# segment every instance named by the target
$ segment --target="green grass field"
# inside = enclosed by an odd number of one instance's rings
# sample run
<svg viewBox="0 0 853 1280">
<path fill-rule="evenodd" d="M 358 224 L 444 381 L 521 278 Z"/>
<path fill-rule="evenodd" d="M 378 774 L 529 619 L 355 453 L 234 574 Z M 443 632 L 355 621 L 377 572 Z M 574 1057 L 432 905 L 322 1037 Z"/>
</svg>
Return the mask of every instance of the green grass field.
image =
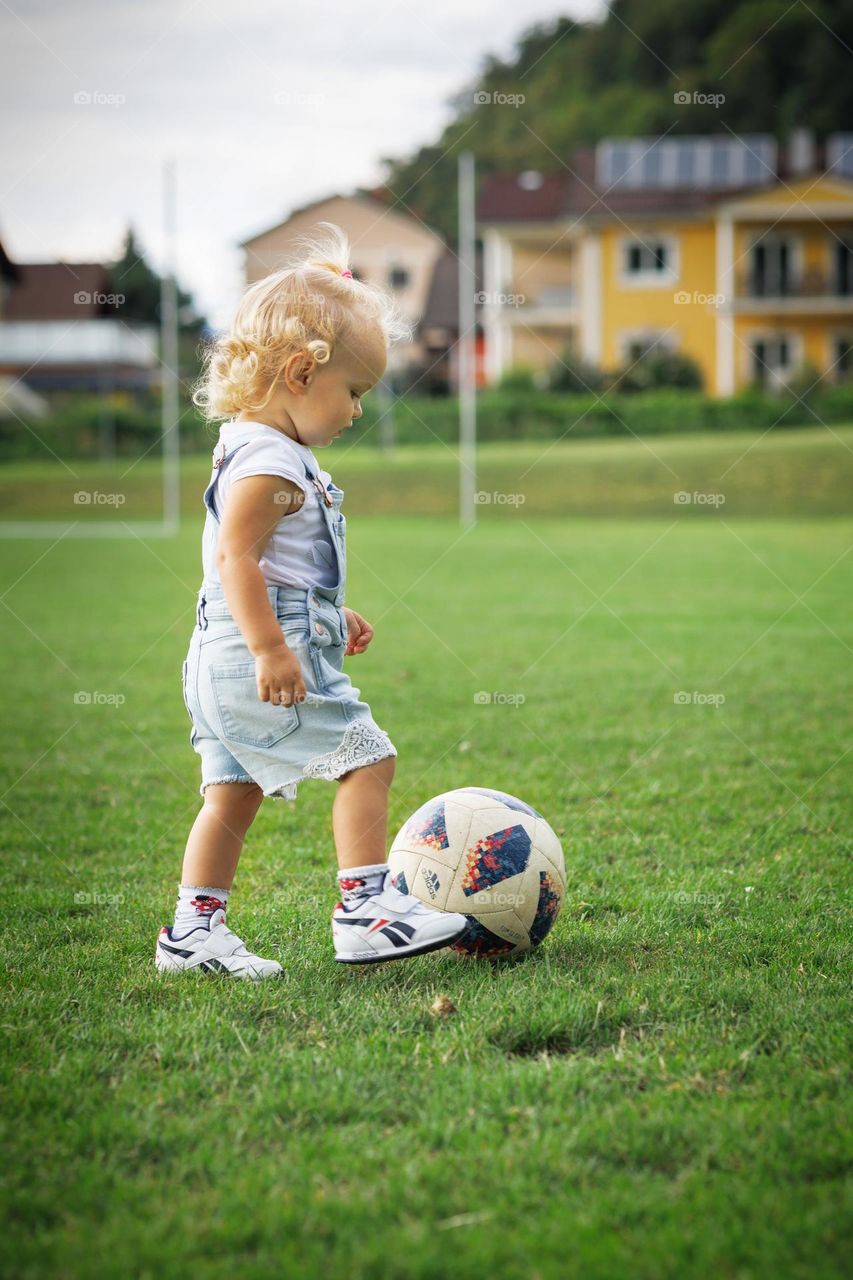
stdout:
<svg viewBox="0 0 853 1280">
<path fill-rule="evenodd" d="M 502 516 L 510 504 L 529 516 L 670 516 L 677 492 L 719 495 L 726 514 L 770 517 L 843 515 L 850 512 L 853 489 L 853 426 L 768 431 L 764 434 L 729 433 L 625 440 L 493 443 L 479 448 L 476 487 L 491 499 L 481 505 L 481 517 Z M 162 509 L 162 467 L 156 451 L 139 460 L 122 459 L 110 464 L 82 461 L 7 464 L 0 468 L 0 520 L 135 521 L 159 517 Z M 455 515 L 458 501 L 458 463 L 456 450 L 439 443 L 399 447 L 389 458 L 356 436 L 317 453 L 318 459 L 345 489 L 348 515 L 381 514 Z M 193 455 L 182 460 L 181 506 L 189 519 L 204 513 L 200 498 L 210 474 L 210 455 Z M 120 502 L 96 498 L 88 505 L 75 504 L 74 495 L 81 490 L 120 498 Z M 708 503 L 682 504 L 682 516 L 705 515 Z"/>
<path fill-rule="evenodd" d="M 170 918 L 184 840 L 198 810 L 197 759 L 180 690 L 181 664 L 195 616 L 200 526 L 195 520 L 175 539 L 5 542 L 2 575 L 6 732 L 2 754 L 4 1273 L 22 1279 L 346 1276 L 347 1280 L 841 1277 L 850 1254 L 850 435 L 797 438 L 803 432 L 756 444 L 720 483 L 734 442 L 654 441 L 675 474 L 654 471 L 662 504 L 638 510 L 648 463 L 642 444 L 587 446 L 545 462 L 518 483 L 520 457 L 485 457 L 483 488 L 523 491 L 538 468 L 537 501 L 498 509 L 464 533 L 451 515 L 372 515 L 360 469 L 380 473 L 354 451 L 334 472 L 353 499 L 347 600 L 376 626 L 376 640 L 347 670 L 400 751 L 392 804 L 391 830 L 429 796 L 459 785 L 489 785 L 523 796 L 548 817 L 564 842 L 568 895 L 556 926 L 540 950 L 522 962 L 480 963 L 440 954 L 370 970 L 334 963 L 328 915 L 336 898 L 329 814 L 333 787 L 304 783 L 296 805 L 266 801 L 248 839 L 231 900 L 228 923 L 287 970 L 283 983 L 255 986 L 199 977 L 159 978 L 152 961 L 157 929 Z M 396 463 L 395 493 L 437 492 L 431 477 L 456 485 L 443 450 Z M 738 492 L 722 508 L 690 509 L 673 504 L 672 491 Z M 522 705 L 475 701 L 478 691 L 524 694 Z M 188 465 L 187 491 L 198 501 L 207 466 Z M 560 519 L 545 497 L 565 478 Z M 448 996 L 455 1012 L 430 1012 L 437 995 Z M 613 471 L 602 470 L 601 450 L 612 449 Z M 6 470 L 12 494 L 24 469 Z"/>
</svg>

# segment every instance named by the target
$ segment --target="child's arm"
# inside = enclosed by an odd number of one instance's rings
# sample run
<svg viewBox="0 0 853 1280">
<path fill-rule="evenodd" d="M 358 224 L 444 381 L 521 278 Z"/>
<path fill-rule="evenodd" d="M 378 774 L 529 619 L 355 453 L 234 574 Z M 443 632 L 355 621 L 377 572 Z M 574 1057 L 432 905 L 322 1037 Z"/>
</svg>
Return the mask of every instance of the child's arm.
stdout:
<svg viewBox="0 0 853 1280">
<path fill-rule="evenodd" d="M 216 562 L 227 604 L 256 660 L 258 693 L 261 700 L 285 705 L 305 699 L 305 688 L 298 659 L 286 643 L 281 627 L 270 605 L 265 580 L 258 563 L 283 514 L 292 514 L 304 503 L 304 494 L 297 484 L 280 476 L 257 475 L 235 480 L 228 496 L 218 538 Z"/>
</svg>

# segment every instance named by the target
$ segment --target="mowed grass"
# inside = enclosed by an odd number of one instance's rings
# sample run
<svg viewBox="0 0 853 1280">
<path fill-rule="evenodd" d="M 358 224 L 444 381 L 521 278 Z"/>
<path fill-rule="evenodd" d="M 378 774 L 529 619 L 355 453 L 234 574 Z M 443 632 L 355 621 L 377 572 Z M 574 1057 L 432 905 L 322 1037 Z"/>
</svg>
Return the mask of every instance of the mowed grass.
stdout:
<svg viewBox="0 0 853 1280">
<path fill-rule="evenodd" d="M 475 482 L 482 519 L 502 515 L 509 506 L 521 509 L 526 516 L 667 517 L 679 505 L 683 516 L 702 516 L 711 507 L 728 515 L 773 517 L 842 515 L 849 513 L 853 491 L 853 426 L 771 430 L 762 434 L 739 432 L 624 440 L 572 441 L 569 423 L 564 439 L 554 441 L 517 440 L 479 446 Z M 13 463 L 0 467 L 0 521 L 38 520 L 119 523 L 159 518 L 163 509 L 160 445 L 141 458 L 122 458 L 110 463 L 79 460 Z M 440 443 L 402 446 L 385 455 L 375 447 L 375 432 L 362 440 L 357 430 L 315 454 L 345 491 L 347 515 L 399 513 L 454 516 L 458 506 L 458 450 Z M 188 519 L 203 514 L 201 495 L 210 475 L 210 453 L 190 455 L 182 460 L 181 502 Z"/>
<path fill-rule="evenodd" d="M 465 533 L 451 517 L 352 517 L 348 601 L 376 626 L 372 650 L 346 667 L 399 749 L 390 833 L 429 795 L 468 784 L 513 791 L 544 812 L 563 840 L 569 878 L 562 915 L 541 949 L 522 961 L 491 965 L 440 954 L 370 969 L 335 965 L 328 919 L 335 896 L 330 784 L 304 783 L 296 805 L 266 800 L 248 839 L 229 908 L 229 923 L 257 949 L 283 961 L 285 981 L 260 987 L 201 976 L 164 981 L 152 966 L 157 928 L 170 918 L 184 841 L 201 799 L 179 682 L 200 577 L 199 523 L 172 540 L 7 541 L 2 569 L 6 730 L 2 763 L 4 1270 L 15 1277 L 223 1277 L 472 1278 L 841 1276 L 850 1247 L 849 1017 L 850 521 L 737 519 L 719 508 L 698 518 L 674 506 L 662 520 L 532 519 L 526 509 L 504 509 Z M 474 701 L 479 691 L 515 695 L 516 703 Z M 75 703 L 80 690 L 114 699 Z M 456 1012 L 430 1012 L 440 994 Z"/>
</svg>

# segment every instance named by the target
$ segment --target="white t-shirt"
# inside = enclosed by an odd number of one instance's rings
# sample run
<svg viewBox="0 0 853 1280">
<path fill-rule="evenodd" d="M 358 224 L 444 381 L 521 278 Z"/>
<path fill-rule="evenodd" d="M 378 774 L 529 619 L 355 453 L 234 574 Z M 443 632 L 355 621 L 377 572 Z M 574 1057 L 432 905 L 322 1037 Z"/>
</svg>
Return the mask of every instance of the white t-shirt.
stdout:
<svg viewBox="0 0 853 1280">
<path fill-rule="evenodd" d="M 336 586 L 338 574 L 336 557 L 320 505 L 321 499 L 315 487 L 305 474 L 303 460 L 326 488 L 331 481 L 331 475 L 319 466 L 311 450 L 288 437 L 274 427 L 234 420 L 221 424 L 219 439 L 228 447 L 238 437 L 250 431 L 253 438 L 242 445 L 223 470 L 215 490 L 216 507 L 221 522 L 231 487 L 239 479 L 260 474 L 281 476 L 296 483 L 305 495 L 303 504 L 297 511 L 283 515 L 258 563 L 266 582 L 309 589 L 317 585 L 331 587 Z M 204 565 L 205 575 L 215 576 L 215 566 Z"/>
</svg>

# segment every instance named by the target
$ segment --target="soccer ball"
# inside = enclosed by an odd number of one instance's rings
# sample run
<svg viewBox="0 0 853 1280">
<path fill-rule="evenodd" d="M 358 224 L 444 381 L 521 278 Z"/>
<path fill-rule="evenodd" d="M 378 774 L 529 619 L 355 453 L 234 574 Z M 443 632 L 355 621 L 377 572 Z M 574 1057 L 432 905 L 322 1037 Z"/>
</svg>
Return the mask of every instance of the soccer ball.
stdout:
<svg viewBox="0 0 853 1280">
<path fill-rule="evenodd" d="M 445 792 L 422 805 L 399 830 L 388 856 L 393 882 L 400 892 L 409 893 L 437 909 L 467 914 L 471 927 L 451 946 L 460 953 L 488 958 L 521 953 L 541 943 L 559 914 L 565 889 L 565 868 L 561 844 L 546 820 L 526 803 L 508 794 L 487 788 L 467 787 Z"/>
</svg>

